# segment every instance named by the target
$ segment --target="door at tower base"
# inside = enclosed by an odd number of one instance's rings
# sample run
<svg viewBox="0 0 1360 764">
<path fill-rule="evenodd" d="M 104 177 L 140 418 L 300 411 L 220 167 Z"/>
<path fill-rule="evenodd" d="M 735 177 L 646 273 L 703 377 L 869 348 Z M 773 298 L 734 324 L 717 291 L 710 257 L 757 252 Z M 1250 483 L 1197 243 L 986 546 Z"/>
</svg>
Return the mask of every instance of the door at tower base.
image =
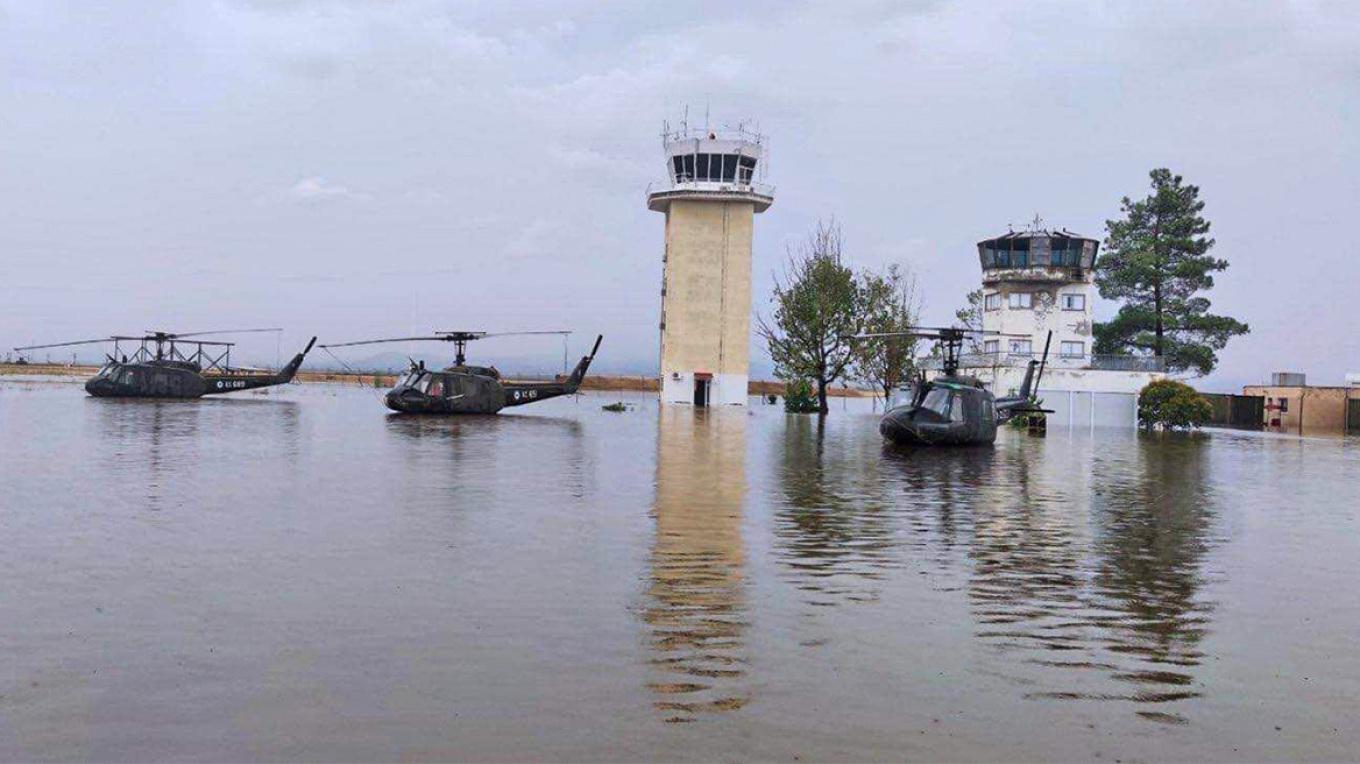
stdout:
<svg viewBox="0 0 1360 764">
<path fill-rule="evenodd" d="M 664 373 L 661 380 L 661 400 L 666 403 L 715 406 L 732 405 L 743 405 L 747 404 L 748 375 L 680 371 Z"/>
</svg>

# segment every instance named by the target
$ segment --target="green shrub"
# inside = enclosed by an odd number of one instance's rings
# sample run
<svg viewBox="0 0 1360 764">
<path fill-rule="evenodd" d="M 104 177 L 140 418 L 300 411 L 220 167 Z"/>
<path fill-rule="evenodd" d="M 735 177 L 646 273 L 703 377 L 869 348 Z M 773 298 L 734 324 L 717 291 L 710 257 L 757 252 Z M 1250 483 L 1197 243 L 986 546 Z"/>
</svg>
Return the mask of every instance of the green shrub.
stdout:
<svg viewBox="0 0 1360 764">
<path fill-rule="evenodd" d="M 1027 412 L 1017 414 L 1008 420 L 1007 424 L 1014 429 L 1021 429 L 1042 428 L 1046 427 L 1046 414 L 1043 412 Z M 1032 396 L 1029 403 L 1031 407 L 1038 408 L 1042 407 L 1043 401 Z"/>
<path fill-rule="evenodd" d="M 1151 382 L 1140 391 L 1138 402 L 1138 418 L 1142 427 L 1149 430 L 1158 428 L 1167 429 L 1189 429 L 1201 426 L 1212 417 L 1212 405 L 1196 392 L 1191 386 L 1175 380 L 1165 379 Z"/>
<path fill-rule="evenodd" d="M 784 406 L 787 413 L 815 413 L 819 411 L 819 405 L 810 381 L 805 379 L 797 379 L 786 383 Z"/>
</svg>

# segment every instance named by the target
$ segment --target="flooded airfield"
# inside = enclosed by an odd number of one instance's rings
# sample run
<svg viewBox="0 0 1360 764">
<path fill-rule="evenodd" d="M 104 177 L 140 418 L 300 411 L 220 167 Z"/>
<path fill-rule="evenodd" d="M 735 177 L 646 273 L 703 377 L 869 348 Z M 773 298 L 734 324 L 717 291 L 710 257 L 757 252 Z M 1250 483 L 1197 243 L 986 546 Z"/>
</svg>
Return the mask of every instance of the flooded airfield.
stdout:
<svg viewBox="0 0 1360 764">
<path fill-rule="evenodd" d="M 993 449 L 903 451 L 883 447 L 867 403 L 837 401 L 825 424 L 768 406 L 698 412 L 637 394 L 624 414 L 600 410 L 620 395 L 563 398 L 499 416 L 455 419 L 387 415 L 375 390 L 308 384 L 230 399 L 153 402 L 86 398 L 77 384 L 0 380 L 0 760 L 960 760 L 1354 760 L 1360 753 L 1360 442 L 1213 431 L 1197 437 L 1140 436 L 1130 431 L 1055 431 L 1041 439 L 1005 430 Z"/>
</svg>

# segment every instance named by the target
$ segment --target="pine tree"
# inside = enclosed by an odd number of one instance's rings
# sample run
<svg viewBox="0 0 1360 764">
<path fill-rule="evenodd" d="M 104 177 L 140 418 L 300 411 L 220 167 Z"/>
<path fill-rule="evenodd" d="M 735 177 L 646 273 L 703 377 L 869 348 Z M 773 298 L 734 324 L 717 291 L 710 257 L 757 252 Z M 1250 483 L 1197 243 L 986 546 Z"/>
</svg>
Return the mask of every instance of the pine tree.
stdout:
<svg viewBox="0 0 1360 764">
<path fill-rule="evenodd" d="M 1231 317 L 1209 314 L 1210 301 L 1200 293 L 1213 288 L 1213 273 L 1225 270 L 1229 262 L 1207 254 L 1216 242 L 1207 236 L 1211 224 L 1200 215 L 1205 205 L 1199 198 L 1199 187 L 1182 183 L 1182 178 L 1163 168 L 1150 172 L 1152 191 L 1144 200 L 1122 199 L 1123 220 L 1107 220 L 1106 251 L 1096 266 L 1096 282 L 1102 297 L 1124 301 L 1113 320 L 1095 326 L 1096 352 L 1150 354 L 1163 359 L 1168 372 L 1192 371 L 1199 375 L 1209 374 L 1217 364 L 1217 354 L 1232 337 L 1250 332 L 1248 325 Z"/>
</svg>

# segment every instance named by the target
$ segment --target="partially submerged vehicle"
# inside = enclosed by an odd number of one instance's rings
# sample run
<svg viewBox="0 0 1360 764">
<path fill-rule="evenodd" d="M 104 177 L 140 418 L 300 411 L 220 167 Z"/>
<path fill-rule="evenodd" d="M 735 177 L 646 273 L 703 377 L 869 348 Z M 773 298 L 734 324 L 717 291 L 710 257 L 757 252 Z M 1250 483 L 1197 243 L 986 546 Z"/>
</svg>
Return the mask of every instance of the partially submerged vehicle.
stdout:
<svg viewBox="0 0 1360 764">
<path fill-rule="evenodd" d="M 186 338 L 210 335 L 281 331 L 274 328 L 182 333 L 151 331 L 142 337 L 121 336 L 14 348 L 19 353 L 33 350 L 109 343 L 113 343 L 113 353 L 106 353 L 106 361 L 97 374 L 86 382 L 85 389 L 91 396 L 122 398 L 193 398 L 285 384 L 291 381 L 315 342 L 315 338 L 283 368 L 276 372 L 260 369 L 231 367 L 230 352 L 235 343 Z M 121 343 L 139 343 L 138 348 L 129 355 L 121 353 Z"/>
<path fill-rule="evenodd" d="M 320 345 L 325 349 L 394 342 L 419 341 L 453 342 L 455 346 L 455 364 L 440 370 L 426 370 L 424 363 L 412 361 L 409 370 L 385 396 L 384 403 L 391 410 L 403 413 L 452 415 L 471 414 L 495 414 L 503 408 L 528 404 L 577 392 L 602 341 L 602 335 L 598 336 L 589 354 L 581 358 L 571 374 L 557 382 L 506 382 L 495 367 L 467 365 L 466 348 L 468 342 L 491 337 L 546 334 L 567 334 L 560 331 L 496 333 L 457 331 L 435 333 L 429 336 L 379 339 Z"/>
<path fill-rule="evenodd" d="M 983 332 L 947 327 L 903 332 L 857 335 L 862 339 L 910 336 L 938 340 L 944 352 L 941 375 L 928 381 L 921 377 L 909 389 L 909 402 L 889 408 L 880 421 L 880 432 L 885 439 L 900 445 L 988 445 L 995 441 L 998 426 L 1021 414 L 1049 413 L 1033 404 L 1033 393 L 1042 375 L 1048 352 L 1048 341 L 1041 360 L 1030 360 L 1021 386 L 1016 395 L 998 398 L 974 377 L 959 375 L 959 351 L 965 335 Z"/>
</svg>

